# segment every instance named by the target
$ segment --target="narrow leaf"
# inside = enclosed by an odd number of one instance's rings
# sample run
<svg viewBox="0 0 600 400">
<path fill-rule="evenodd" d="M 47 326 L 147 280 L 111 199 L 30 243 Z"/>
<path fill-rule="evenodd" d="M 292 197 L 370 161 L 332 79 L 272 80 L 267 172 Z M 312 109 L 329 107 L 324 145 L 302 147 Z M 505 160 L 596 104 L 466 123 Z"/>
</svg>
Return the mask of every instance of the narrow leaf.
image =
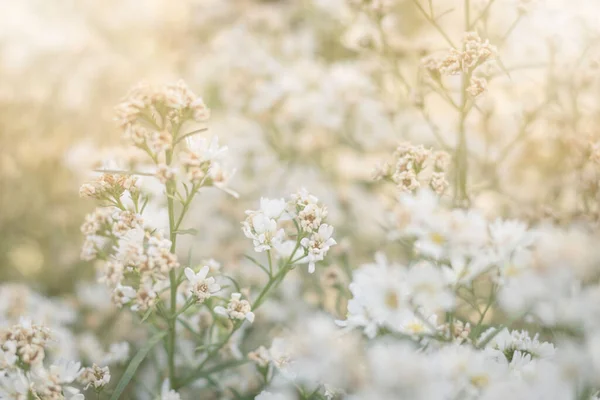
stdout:
<svg viewBox="0 0 600 400">
<path fill-rule="evenodd" d="M 153 309 L 150 307 L 143 316 L 141 322 L 145 322 L 149 317 L 151 314 Z"/>
<path fill-rule="evenodd" d="M 270 277 L 271 275 L 270 273 L 262 264 L 252 257 L 247 255 L 244 255 L 244 257 L 256 265 L 260 268 Z"/>
<path fill-rule="evenodd" d="M 179 230 L 178 230 L 174 232 L 180 235 L 192 235 L 194 236 L 198 234 L 198 230 L 197 229 L 189 228 L 191 229 Z"/>
<path fill-rule="evenodd" d="M 149 340 L 137 353 L 132 359 L 123 375 L 117 385 L 110 399 L 111 400 L 118 400 L 125 389 L 135 374 L 136 371 L 151 349 L 166 336 L 167 332 L 160 332 L 149 339 Z"/>
</svg>

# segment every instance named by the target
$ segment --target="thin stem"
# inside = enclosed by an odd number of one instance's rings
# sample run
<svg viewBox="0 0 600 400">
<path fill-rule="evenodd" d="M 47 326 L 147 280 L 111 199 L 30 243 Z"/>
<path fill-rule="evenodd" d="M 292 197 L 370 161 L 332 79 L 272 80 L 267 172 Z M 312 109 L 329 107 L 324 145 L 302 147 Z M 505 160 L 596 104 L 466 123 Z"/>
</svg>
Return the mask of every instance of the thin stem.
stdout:
<svg viewBox="0 0 600 400">
<path fill-rule="evenodd" d="M 175 224 L 174 230 L 176 233 L 179 229 L 184 217 L 188 210 L 194 197 L 198 190 L 198 188 L 196 184 L 194 184 L 184 203 L 183 204 L 183 208 L 176 223 Z"/>
<path fill-rule="evenodd" d="M 466 107 L 467 103 L 467 84 L 469 80 L 470 74 L 463 72 L 462 76 L 461 93 L 461 107 L 458 126 L 458 141 L 455 153 L 455 203 L 461 203 L 468 200 L 467 187 L 468 153 L 465 124 L 468 112 Z"/>
<path fill-rule="evenodd" d="M 468 31 L 471 25 L 470 22 L 470 0 L 465 0 L 465 30 Z"/>
<path fill-rule="evenodd" d="M 215 349 L 209 352 L 203 362 L 191 373 L 180 382 L 174 386 L 175 390 L 188 384 L 192 382 L 206 373 L 201 373 L 203 367 L 220 351 L 222 347 L 226 345 L 235 332 L 242 326 L 243 321 L 241 321 L 236 323 L 232 329 L 222 341 L 217 345 Z"/>
<path fill-rule="evenodd" d="M 438 142 L 445 150 L 449 150 L 451 148 L 450 147 L 447 143 L 442 136 L 440 131 L 439 130 L 439 129 L 431 119 L 431 118 L 427 112 L 423 107 L 418 108 L 426 122 L 427 122 L 431 129 L 433 134 Z"/>
<path fill-rule="evenodd" d="M 281 268 L 277 274 L 271 278 L 267 284 L 263 289 L 255 301 L 252 305 L 252 310 L 254 311 L 263 303 L 268 292 L 275 282 L 276 282 L 286 274 L 289 269 L 289 264 L 287 264 Z"/>
<path fill-rule="evenodd" d="M 208 128 L 200 128 L 202 129 L 195 130 L 187 133 L 178 138 L 177 139 L 174 143 L 173 145 L 175 145 L 179 143 L 188 137 L 192 136 L 199 133 L 204 132 L 208 130 Z"/>
<path fill-rule="evenodd" d="M 475 24 L 483 18 L 485 18 L 491 7 L 496 0 L 490 0 L 486 6 L 482 11 L 480 15 L 469 25 L 467 31 L 470 31 L 475 25 Z"/>
<path fill-rule="evenodd" d="M 203 367 L 226 345 L 233 335 L 242 325 L 244 321 L 237 321 L 232 329 L 221 342 L 219 342 L 213 350 L 208 353 L 206 357 L 194 371 L 173 386 L 176 389 L 184 386 L 203 376 L 210 374 L 212 371 L 220 367 L 215 367 L 211 370 L 202 372 Z M 277 282 L 281 280 L 290 269 L 289 267 L 292 265 L 294 256 L 300 246 L 301 237 L 299 228 L 298 230 L 298 234 L 295 247 L 287 261 L 275 275 L 270 275 L 268 282 L 252 305 L 252 310 L 256 311 L 264 301 L 269 291 Z M 272 270 L 271 254 L 268 252 L 270 270 Z M 250 256 L 249 259 L 253 260 Z"/>
<path fill-rule="evenodd" d="M 119 170 L 101 169 L 97 169 L 93 171 L 95 172 L 111 174 L 120 175 L 132 175 L 149 176 L 153 176 L 155 175 L 151 173 L 147 173 L 136 171 L 129 171 Z"/>
<path fill-rule="evenodd" d="M 169 376 L 171 387 L 176 386 L 175 355 L 176 318 L 170 318 L 167 320 L 168 328 L 168 335 L 167 346 L 168 362 Z M 170 252 L 175 254 L 176 246 L 176 239 L 177 237 L 175 224 L 173 195 L 175 191 L 175 186 L 173 181 L 169 180 L 166 184 L 168 214 L 171 245 Z M 174 269 L 169 270 L 170 288 L 170 310 L 172 316 L 176 316 L 177 310 L 176 298 L 177 294 L 177 277 Z M 168 166 L 171 162 L 173 153 L 171 149 L 166 152 L 166 162 Z"/>
<path fill-rule="evenodd" d="M 528 314 L 530 310 L 528 308 L 525 312 L 510 319 L 506 324 L 497 326 L 493 332 L 487 335 L 483 341 L 479 343 L 475 346 L 480 349 L 485 348 L 485 346 L 499 334 L 502 330 L 506 328 L 510 329 L 511 326 L 517 321 L 524 317 Z"/>
<path fill-rule="evenodd" d="M 456 47 L 453 42 L 446 33 L 441 27 L 426 11 L 421 5 L 418 0 L 413 0 L 413 2 L 417 7 L 428 22 L 441 34 L 451 47 L 456 48 Z"/>
<path fill-rule="evenodd" d="M 385 32 L 383 28 L 381 18 L 376 18 L 376 25 L 381 41 L 385 58 L 391 62 L 391 66 L 394 74 L 402 84 L 405 88 L 406 92 L 409 93 L 411 89 L 409 83 L 403 75 L 400 69 L 398 62 L 398 57 L 392 54 L 392 50 L 387 39 Z"/>
<path fill-rule="evenodd" d="M 505 33 L 500 40 L 499 45 L 500 47 L 504 45 L 504 44 L 510 35 L 514 30 L 522 19 L 522 15 L 520 13 L 519 15 L 513 22 Z"/>
<path fill-rule="evenodd" d="M 461 97 L 460 112 L 458 126 L 458 134 L 457 147 L 455 153 L 455 191 L 454 200 L 455 204 L 463 206 L 468 202 L 467 186 L 468 172 L 468 151 L 466 135 L 466 119 L 470 110 L 468 106 L 468 97 L 467 88 L 473 71 L 471 70 L 461 72 Z M 465 0 L 464 4 L 465 10 L 465 29 L 468 30 L 470 26 L 470 0 Z"/>
<path fill-rule="evenodd" d="M 269 269 L 269 276 L 272 276 L 273 272 L 272 259 L 271 255 L 271 251 L 269 250 L 267 250 L 268 263 Z"/>
</svg>

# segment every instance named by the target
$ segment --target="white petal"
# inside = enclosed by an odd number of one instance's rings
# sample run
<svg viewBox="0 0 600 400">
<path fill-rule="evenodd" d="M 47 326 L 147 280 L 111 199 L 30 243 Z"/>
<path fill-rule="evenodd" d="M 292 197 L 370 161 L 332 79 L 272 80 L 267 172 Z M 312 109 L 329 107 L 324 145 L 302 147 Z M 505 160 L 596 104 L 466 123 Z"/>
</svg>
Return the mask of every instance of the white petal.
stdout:
<svg viewBox="0 0 600 400">
<path fill-rule="evenodd" d="M 214 308 L 214 312 L 220 315 L 226 316 L 229 317 L 229 316 L 226 309 L 225 308 L 221 306 L 218 306 Z"/>
<path fill-rule="evenodd" d="M 188 280 L 192 283 L 196 282 L 197 280 L 196 274 L 194 272 L 191 268 L 187 267 L 186 267 L 184 271 L 185 274 Z"/>
<path fill-rule="evenodd" d="M 201 270 L 198 272 L 197 277 L 201 279 L 205 279 L 208 273 L 209 273 L 210 267 L 208 266 L 203 266 Z"/>
<path fill-rule="evenodd" d="M 255 318 L 255 314 L 252 312 L 248 312 L 245 316 L 245 317 L 250 323 L 254 323 L 253 322 Z"/>
</svg>

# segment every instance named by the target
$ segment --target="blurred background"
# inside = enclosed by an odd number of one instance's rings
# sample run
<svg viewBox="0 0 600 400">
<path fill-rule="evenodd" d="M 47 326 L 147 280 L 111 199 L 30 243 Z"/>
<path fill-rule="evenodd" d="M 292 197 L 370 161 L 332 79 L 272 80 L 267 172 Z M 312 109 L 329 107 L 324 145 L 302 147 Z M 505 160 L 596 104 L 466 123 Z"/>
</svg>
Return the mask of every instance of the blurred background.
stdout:
<svg viewBox="0 0 600 400">
<path fill-rule="evenodd" d="M 163 83 L 183 78 L 213 111 L 210 134 L 218 134 L 233 154 L 238 173 L 231 186 L 241 194 L 240 201 L 210 193 L 193 214 L 201 233 L 189 245 L 198 257 L 214 257 L 233 264 L 248 245 L 239 228 L 245 208 L 255 208 L 260 196 L 283 196 L 305 185 L 330 206 L 337 238 L 348 237 L 337 251 L 351 253 L 357 264 L 385 245 L 382 224 L 385 207 L 376 206 L 382 196 L 372 183 L 371 170 L 403 140 L 440 148 L 434 132 L 452 144 L 455 136 L 455 116 L 450 108 L 420 89 L 420 59 L 448 47 L 436 30 L 422 17 L 413 0 L 379 1 L 310 0 L 103 0 L 0 0 L 0 189 L 0 281 L 28 281 L 40 292 L 52 295 L 72 290 L 77 279 L 94 276 L 93 269 L 79 261 L 81 221 L 95 205 L 78 198 L 78 188 L 96 164 L 120 155 L 121 138 L 113 120 L 113 108 L 132 86 L 141 80 Z M 471 169 L 474 200 L 499 213 L 515 210 L 536 219 L 544 207 L 569 218 L 581 211 L 579 202 L 573 198 L 582 168 L 575 161 L 596 132 L 600 116 L 596 41 L 600 6 L 596 0 L 558 1 L 472 1 L 473 11 L 483 15 L 476 28 L 498 48 L 502 67 L 494 71 L 488 94 L 478 102 L 479 112 L 468 124 L 473 161 Z M 458 44 L 464 31 L 460 10 L 454 10 L 454 0 L 433 1 L 442 25 Z M 408 93 L 394 77 L 394 68 L 400 68 L 414 86 Z"/>
</svg>

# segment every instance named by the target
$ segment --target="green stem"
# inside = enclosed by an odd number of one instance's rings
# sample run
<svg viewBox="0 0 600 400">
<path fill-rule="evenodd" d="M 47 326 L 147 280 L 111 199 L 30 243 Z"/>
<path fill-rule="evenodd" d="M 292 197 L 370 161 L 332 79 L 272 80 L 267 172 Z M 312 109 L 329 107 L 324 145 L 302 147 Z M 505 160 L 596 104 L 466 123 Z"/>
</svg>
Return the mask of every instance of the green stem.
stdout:
<svg viewBox="0 0 600 400">
<path fill-rule="evenodd" d="M 289 271 L 289 264 L 287 264 L 281 268 L 277 274 L 271 278 L 267 284 L 263 289 L 255 301 L 252 305 L 252 310 L 254 311 L 263 303 L 268 292 L 273 285 Z"/>
<path fill-rule="evenodd" d="M 461 99 L 459 120 L 458 127 L 458 141 L 455 153 L 455 194 L 454 199 L 455 205 L 465 206 L 468 201 L 467 187 L 468 173 L 468 152 L 466 136 L 466 119 L 470 110 L 467 106 L 468 100 L 467 88 L 471 77 L 472 70 L 461 73 Z M 470 26 L 470 0 L 465 0 L 464 4 L 465 10 L 465 30 L 468 30 Z"/>
<path fill-rule="evenodd" d="M 413 0 L 413 2 L 419 10 L 425 19 L 440 33 L 452 48 L 456 48 L 456 47 L 453 42 L 447 34 L 443 29 L 426 11 L 421 5 L 418 0 Z"/>
<path fill-rule="evenodd" d="M 179 229 L 184 217 L 188 210 L 194 197 L 198 190 L 198 186 L 194 184 L 191 190 L 184 203 L 183 204 L 183 208 L 179 217 L 175 225 L 174 231 L 176 232 Z"/>
<path fill-rule="evenodd" d="M 271 251 L 269 250 L 267 250 L 268 261 L 269 271 L 269 276 L 272 276 L 273 270 L 272 262 Z"/>
<path fill-rule="evenodd" d="M 169 376 L 171 387 L 176 386 L 175 355 L 176 318 L 170 318 L 167 320 L 168 326 L 168 335 L 167 346 L 168 362 Z M 173 181 L 166 182 L 167 200 L 171 247 L 170 252 L 175 254 L 176 246 L 176 238 L 177 238 L 174 214 L 174 206 L 173 195 L 175 191 L 175 186 Z M 177 316 L 177 311 L 176 297 L 177 295 L 177 277 L 174 269 L 169 270 L 170 288 L 170 302 L 171 316 Z M 170 150 L 166 152 L 166 162 L 168 166 L 172 161 L 173 152 Z"/>
<path fill-rule="evenodd" d="M 225 346 L 233 335 L 242 325 L 243 321 L 241 321 L 236 323 L 232 329 L 222 341 L 217 345 L 215 349 L 209 352 L 203 362 L 191 373 L 189 375 L 173 386 L 175 390 L 181 387 L 185 386 L 190 383 L 202 376 L 207 374 L 208 371 L 202 372 L 203 367 Z"/>
</svg>

